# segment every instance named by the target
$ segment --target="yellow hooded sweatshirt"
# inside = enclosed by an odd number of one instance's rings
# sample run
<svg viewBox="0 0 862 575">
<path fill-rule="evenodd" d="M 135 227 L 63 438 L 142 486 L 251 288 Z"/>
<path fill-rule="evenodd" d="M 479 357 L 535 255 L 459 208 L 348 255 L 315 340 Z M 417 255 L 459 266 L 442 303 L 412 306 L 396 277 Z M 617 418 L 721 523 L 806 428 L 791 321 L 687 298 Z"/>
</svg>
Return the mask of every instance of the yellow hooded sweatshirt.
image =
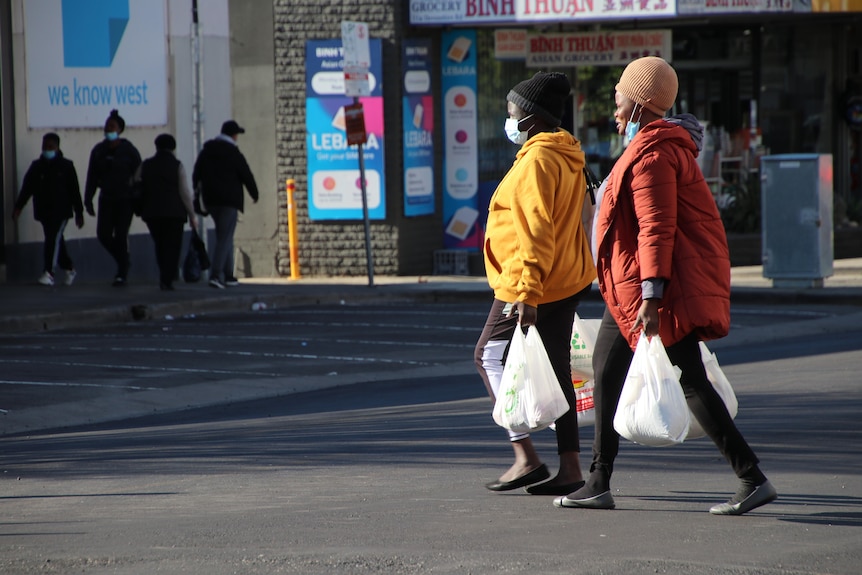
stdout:
<svg viewBox="0 0 862 575">
<path fill-rule="evenodd" d="M 512 166 L 498 186 L 490 201 L 484 248 L 486 274 L 496 299 L 509 303 L 520 301 L 532 306 L 562 300 L 579 292 L 592 283 L 596 276 L 588 239 L 582 224 L 583 201 L 588 201 L 583 170 L 585 159 L 578 140 L 565 130 L 559 129 L 555 132 L 542 132 L 530 138 L 520 149 Z"/>
</svg>

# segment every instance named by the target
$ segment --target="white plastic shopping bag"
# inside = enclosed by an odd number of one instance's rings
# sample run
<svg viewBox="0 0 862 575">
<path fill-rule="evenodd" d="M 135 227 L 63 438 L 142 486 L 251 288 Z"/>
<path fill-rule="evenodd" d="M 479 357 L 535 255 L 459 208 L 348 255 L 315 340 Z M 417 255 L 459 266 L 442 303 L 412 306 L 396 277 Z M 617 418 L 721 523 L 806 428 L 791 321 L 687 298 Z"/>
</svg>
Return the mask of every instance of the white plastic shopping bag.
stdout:
<svg viewBox="0 0 862 575">
<path fill-rule="evenodd" d="M 574 319 L 571 343 L 571 361 L 572 381 L 575 391 L 578 426 L 593 426 L 595 421 L 595 413 L 593 396 L 595 385 L 593 378 L 592 358 L 595 342 L 601 322 L 601 319 L 583 319 L 577 313 Z"/>
<path fill-rule="evenodd" d="M 499 425 L 514 432 L 531 432 L 544 429 L 569 410 L 569 405 L 561 388 L 537 330 L 533 325 L 529 327 L 526 336 L 519 326 L 513 335 L 496 400 L 492 418 Z"/>
<path fill-rule="evenodd" d="M 709 350 L 704 342 L 700 342 L 701 359 L 706 370 L 707 376 L 716 391 L 722 399 L 731 417 L 735 418 L 738 411 L 738 402 L 734 392 L 727 378 L 721 368 L 714 353 Z M 690 427 L 686 440 L 694 439 L 706 436 L 706 433 L 692 414 Z"/>
<path fill-rule="evenodd" d="M 690 413 L 679 380 L 680 370 L 671 364 L 660 338 L 656 335 L 649 339 L 642 333 L 638 342 L 622 391 L 614 419 L 614 429 L 622 436 L 636 443 L 657 447 L 681 443 L 686 437 L 690 424 Z"/>
</svg>

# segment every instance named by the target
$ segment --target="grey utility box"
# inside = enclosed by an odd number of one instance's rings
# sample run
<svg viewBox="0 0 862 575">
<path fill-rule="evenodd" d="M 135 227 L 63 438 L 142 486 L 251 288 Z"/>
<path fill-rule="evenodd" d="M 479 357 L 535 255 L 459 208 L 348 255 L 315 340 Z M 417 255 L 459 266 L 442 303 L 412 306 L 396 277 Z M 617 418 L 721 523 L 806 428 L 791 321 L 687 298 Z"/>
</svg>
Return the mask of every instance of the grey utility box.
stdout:
<svg viewBox="0 0 862 575">
<path fill-rule="evenodd" d="M 823 287 L 823 279 L 833 274 L 833 197 L 832 158 L 831 154 L 784 154 L 761 157 L 761 172 L 763 277 L 773 279 L 773 287 Z"/>
</svg>

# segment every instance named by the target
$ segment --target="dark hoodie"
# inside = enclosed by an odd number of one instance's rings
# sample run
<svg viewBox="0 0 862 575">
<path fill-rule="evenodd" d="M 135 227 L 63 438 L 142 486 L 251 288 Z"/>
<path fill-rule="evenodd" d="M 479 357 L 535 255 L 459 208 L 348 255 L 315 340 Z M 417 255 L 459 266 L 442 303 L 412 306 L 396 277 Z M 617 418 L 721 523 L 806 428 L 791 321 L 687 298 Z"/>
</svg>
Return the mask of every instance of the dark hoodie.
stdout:
<svg viewBox="0 0 862 575">
<path fill-rule="evenodd" d="M 56 157 L 50 160 L 41 156 L 32 163 L 25 175 L 20 194 L 15 204 L 15 209 L 21 211 L 32 196 L 34 204 L 34 218 L 41 222 L 54 222 L 66 220 L 74 215 L 83 216 L 83 208 L 77 174 L 73 162 L 63 157 L 62 152 L 58 149 Z"/>
<path fill-rule="evenodd" d="M 207 208 L 215 206 L 232 207 L 242 212 L 244 208 L 243 185 L 247 189 L 250 196 L 256 202 L 259 196 L 255 180 L 246 160 L 235 143 L 226 136 L 220 136 L 206 142 L 194 165 L 192 180 L 196 196 L 201 189 L 204 204 Z"/>
<path fill-rule="evenodd" d="M 133 194 L 133 177 L 142 160 L 138 151 L 132 143 L 125 139 L 120 139 L 119 144 L 113 148 L 108 140 L 104 140 L 97 144 L 91 152 L 85 189 L 84 202 L 88 205 L 92 203 L 97 187 L 101 190 L 99 201 L 122 202 L 131 202 Z"/>
</svg>

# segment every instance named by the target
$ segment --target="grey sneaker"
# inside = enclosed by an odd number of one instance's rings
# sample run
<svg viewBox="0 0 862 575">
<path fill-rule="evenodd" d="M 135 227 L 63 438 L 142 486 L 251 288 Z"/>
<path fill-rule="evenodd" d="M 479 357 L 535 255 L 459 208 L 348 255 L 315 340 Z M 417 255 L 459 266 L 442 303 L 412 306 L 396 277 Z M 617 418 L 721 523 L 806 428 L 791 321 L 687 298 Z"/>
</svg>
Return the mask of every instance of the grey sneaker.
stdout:
<svg viewBox="0 0 862 575">
<path fill-rule="evenodd" d="M 76 277 L 77 273 L 74 269 L 66 271 L 64 279 L 64 285 L 68 286 L 72 285 Z"/>
<path fill-rule="evenodd" d="M 209 286 L 218 289 L 225 289 L 225 285 L 220 279 L 216 278 L 211 278 L 209 281 Z"/>
<path fill-rule="evenodd" d="M 55 284 L 53 275 L 50 272 L 46 271 L 37 280 L 39 284 L 47 286 L 53 286 Z"/>
</svg>

